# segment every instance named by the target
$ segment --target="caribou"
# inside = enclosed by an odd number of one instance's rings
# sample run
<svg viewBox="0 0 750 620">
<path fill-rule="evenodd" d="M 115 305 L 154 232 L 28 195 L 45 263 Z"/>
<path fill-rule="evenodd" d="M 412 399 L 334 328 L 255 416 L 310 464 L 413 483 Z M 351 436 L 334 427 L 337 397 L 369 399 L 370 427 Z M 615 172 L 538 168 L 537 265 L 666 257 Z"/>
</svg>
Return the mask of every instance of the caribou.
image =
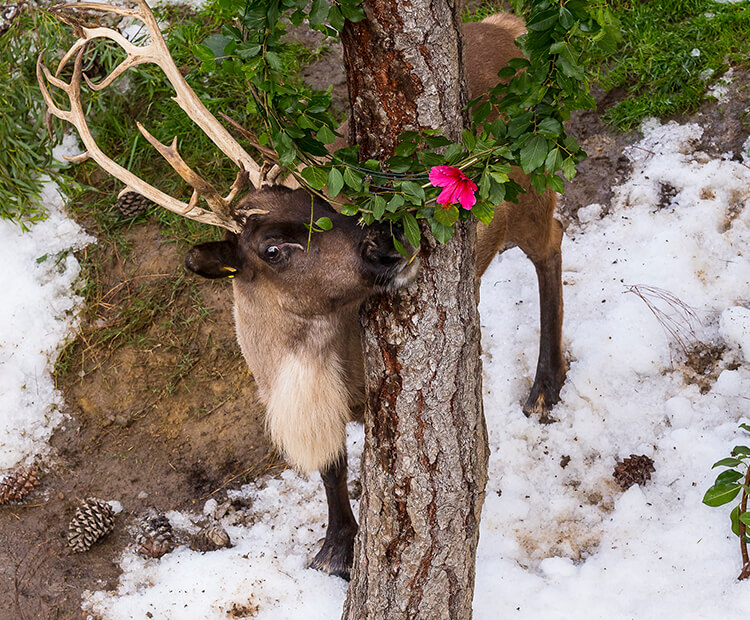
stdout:
<svg viewBox="0 0 750 620">
<path fill-rule="evenodd" d="M 360 307 L 370 296 L 403 288 L 415 278 L 420 260 L 409 260 L 394 249 L 391 227 L 381 223 L 364 228 L 355 219 L 336 212 L 326 201 L 300 188 L 277 167 L 259 166 L 191 91 L 168 51 L 156 21 L 144 0 L 138 0 L 135 8 L 82 2 L 57 9 L 80 37 L 62 58 L 54 75 L 39 59 L 36 73 L 50 113 L 76 126 L 86 152 L 72 160 L 94 159 L 106 172 L 125 183 L 125 191 L 133 191 L 180 215 L 225 229 L 224 240 L 197 245 L 188 252 L 184 263 L 189 270 L 208 279 L 232 278 L 237 339 L 265 406 L 269 436 L 293 467 L 304 473 L 320 471 L 328 503 L 328 523 L 325 539 L 311 566 L 348 579 L 357 525 L 348 498 L 345 429 L 347 422 L 361 417 L 365 405 L 363 363 L 358 317 Z M 174 99 L 187 114 L 240 169 L 226 197 L 182 161 L 175 143 L 164 145 L 139 124 L 142 134 L 194 190 L 188 202 L 180 201 L 150 185 L 113 161 L 98 147 L 87 124 L 80 93 L 83 80 L 94 91 L 106 88 L 129 68 L 149 61 L 159 65 L 175 89 Z M 534 264 L 538 277 L 541 313 L 539 356 L 534 383 L 523 409 L 526 414 L 546 413 L 557 400 L 566 373 L 561 344 L 562 303 L 560 247 L 563 229 L 554 216 L 556 197 L 550 190 L 538 195 L 520 169 L 510 176 L 526 190 L 516 203 L 497 204 L 492 224 L 478 227 L 476 276 L 480 278 L 496 253 L 517 245 Z M 525 31 L 522 20 L 509 14 L 496 14 L 481 22 L 464 24 L 468 83 L 472 98 L 485 92 L 497 82 L 498 71 L 520 53 L 513 41 Z M 127 56 L 110 74 L 95 83 L 84 74 L 82 66 L 86 45 L 97 38 L 116 42 Z M 141 20 L 151 36 L 146 44 L 135 45 L 113 29 L 86 24 L 75 11 L 100 11 Z M 309 235 L 311 217 L 328 216 L 334 225 L 330 231 Z M 61 109 L 50 95 L 49 84 L 65 92 L 71 108 Z M 73 60 L 71 81 L 61 80 L 60 73 Z M 248 183 L 255 189 L 243 193 Z"/>
</svg>

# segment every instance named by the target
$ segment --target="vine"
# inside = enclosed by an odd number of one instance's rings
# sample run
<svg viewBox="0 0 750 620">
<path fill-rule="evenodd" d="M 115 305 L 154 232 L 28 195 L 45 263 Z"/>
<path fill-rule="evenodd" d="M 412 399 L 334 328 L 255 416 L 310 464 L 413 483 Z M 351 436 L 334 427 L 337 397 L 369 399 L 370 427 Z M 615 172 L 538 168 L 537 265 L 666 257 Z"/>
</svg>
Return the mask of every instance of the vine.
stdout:
<svg viewBox="0 0 750 620">
<path fill-rule="evenodd" d="M 528 32 L 517 41 L 525 57 L 512 60 L 499 74 L 499 85 L 469 103 L 471 122 L 459 142 L 452 142 L 431 127 L 403 133 L 393 155 L 383 161 L 359 159 L 356 145 L 329 153 L 326 147 L 336 141 L 338 122 L 332 110 L 330 92 L 313 94 L 282 75 L 286 21 L 297 26 L 304 20 L 326 37 L 336 36 L 347 20 L 357 22 L 365 17 L 360 0 L 314 0 L 309 6 L 307 0 L 219 0 L 227 4 L 237 4 L 237 19 L 194 50 L 206 71 L 218 70 L 243 73 L 249 85 L 248 111 L 259 113 L 263 128 L 254 144 L 264 155 L 288 170 L 310 191 L 323 196 L 346 215 L 359 216 L 365 224 L 386 220 L 400 225 L 414 248 L 420 246 L 419 218 L 427 221 L 435 238 L 443 244 L 452 237 L 456 220 L 474 216 L 486 225 L 492 220 L 495 204 L 514 199 L 524 190 L 508 176 L 513 166 L 523 169 L 535 190 L 564 192 L 564 180 L 574 178 L 577 165 L 586 155 L 573 137 L 565 133 L 564 124 L 574 110 L 594 107 L 585 72 L 586 57 L 595 47 L 613 49 L 620 36 L 617 22 L 605 5 L 584 0 L 518 0 L 516 8 L 525 18 Z"/>
</svg>

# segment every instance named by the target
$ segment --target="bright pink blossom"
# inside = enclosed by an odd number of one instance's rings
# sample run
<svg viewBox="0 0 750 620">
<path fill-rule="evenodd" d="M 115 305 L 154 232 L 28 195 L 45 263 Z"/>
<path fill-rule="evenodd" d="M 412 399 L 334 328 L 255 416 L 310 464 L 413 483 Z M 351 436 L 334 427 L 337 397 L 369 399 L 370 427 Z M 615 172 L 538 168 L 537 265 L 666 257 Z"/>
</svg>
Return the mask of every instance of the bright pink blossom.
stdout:
<svg viewBox="0 0 750 620">
<path fill-rule="evenodd" d="M 476 198 L 474 194 L 477 189 L 477 185 L 466 176 L 458 168 L 443 165 L 433 167 L 429 174 L 429 180 L 433 186 L 444 188 L 437 198 L 436 202 L 445 208 L 446 207 L 457 202 L 465 209 L 469 210 L 476 204 Z"/>
</svg>

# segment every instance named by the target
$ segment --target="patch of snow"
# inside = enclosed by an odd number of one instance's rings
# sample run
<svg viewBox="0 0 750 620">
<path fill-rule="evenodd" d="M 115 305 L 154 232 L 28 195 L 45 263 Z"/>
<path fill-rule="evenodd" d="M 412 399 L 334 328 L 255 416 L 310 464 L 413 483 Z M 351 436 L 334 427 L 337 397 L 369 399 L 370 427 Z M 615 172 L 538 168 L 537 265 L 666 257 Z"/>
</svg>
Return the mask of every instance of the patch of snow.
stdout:
<svg viewBox="0 0 750 620">
<path fill-rule="evenodd" d="M 62 211 L 63 200 L 55 184 L 48 180 L 43 187 L 41 201 L 48 211 L 48 218 L 24 233 L 17 224 L 0 219 L 0 290 L 5 291 L 0 308 L 0 442 L 0 470 L 6 470 L 30 460 L 43 451 L 53 430 L 62 419 L 62 397 L 56 390 L 50 373 L 60 347 L 74 328 L 76 310 L 81 300 L 73 293 L 80 268 L 72 252 L 93 241 Z M 77 143 L 70 137 L 55 153 L 76 154 Z"/>
<path fill-rule="evenodd" d="M 730 67 L 711 87 L 708 92 L 708 96 L 715 98 L 718 103 L 726 103 L 729 90 L 729 85 L 733 80 L 733 68 Z"/>
</svg>

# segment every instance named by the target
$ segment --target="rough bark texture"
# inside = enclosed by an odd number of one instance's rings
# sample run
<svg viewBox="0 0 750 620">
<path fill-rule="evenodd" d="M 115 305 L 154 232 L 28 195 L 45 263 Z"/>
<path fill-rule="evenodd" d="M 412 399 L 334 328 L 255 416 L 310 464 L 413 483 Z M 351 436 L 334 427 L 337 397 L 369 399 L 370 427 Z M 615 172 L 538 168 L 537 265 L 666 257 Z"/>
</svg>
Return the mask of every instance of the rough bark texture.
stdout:
<svg viewBox="0 0 750 620">
<path fill-rule="evenodd" d="M 474 273 L 476 232 L 472 223 L 462 223 L 450 243 L 442 247 L 426 232 L 420 253 L 422 268 L 417 284 L 402 294 L 373 299 L 362 312 L 368 400 L 359 529 L 352 577 L 343 618 L 381 620 L 400 618 L 463 619 L 471 618 L 476 550 L 487 468 L 487 441 L 481 401 L 480 338 Z M 402 130 L 418 127 L 441 127 L 448 136 L 457 137 L 463 127 L 461 112 L 464 99 L 458 5 L 428 0 L 407 2 L 365 0 L 368 22 L 347 25 L 343 38 L 353 114 L 352 133 L 363 158 L 388 156 Z"/>
</svg>

